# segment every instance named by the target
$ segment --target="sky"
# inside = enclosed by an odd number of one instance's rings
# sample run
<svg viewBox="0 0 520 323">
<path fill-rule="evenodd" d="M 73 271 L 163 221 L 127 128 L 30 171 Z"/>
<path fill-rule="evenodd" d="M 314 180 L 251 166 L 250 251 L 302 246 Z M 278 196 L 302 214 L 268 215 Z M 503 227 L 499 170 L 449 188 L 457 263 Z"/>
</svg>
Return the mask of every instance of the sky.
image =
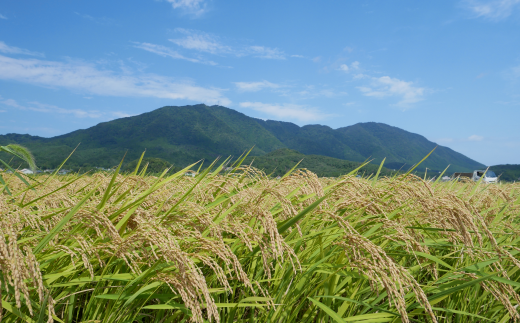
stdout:
<svg viewBox="0 0 520 323">
<path fill-rule="evenodd" d="M 46 137 L 56 136 L 118 118 L 141 114 L 162 107 L 200 104 L 222 105 L 256 118 L 288 121 L 299 125 L 322 124 L 336 129 L 362 122 L 381 122 L 418 134 L 487 165 L 520 163 L 520 0 L 444 0 L 318 1 L 298 0 L 270 1 L 199 0 L 71 1 L 65 0 L 43 1 L 0 1 L 0 134 L 25 133 Z"/>
</svg>

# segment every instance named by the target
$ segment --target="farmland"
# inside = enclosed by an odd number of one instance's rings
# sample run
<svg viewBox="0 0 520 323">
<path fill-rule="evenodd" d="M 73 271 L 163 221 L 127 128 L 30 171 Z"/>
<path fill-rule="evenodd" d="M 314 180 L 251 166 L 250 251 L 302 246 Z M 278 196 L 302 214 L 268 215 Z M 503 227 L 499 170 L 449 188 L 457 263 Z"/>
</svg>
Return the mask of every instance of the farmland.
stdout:
<svg viewBox="0 0 520 323">
<path fill-rule="evenodd" d="M 515 322 L 520 319 L 518 290 L 520 286 L 520 184 L 484 185 L 471 182 L 427 182 L 411 173 L 385 177 L 357 178 L 355 172 L 336 178 L 320 178 L 305 169 L 295 170 L 276 180 L 253 168 L 238 166 L 224 174 L 216 163 L 194 177 L 183 176 L 186 170 L 160 176 L 149 176 L 145 172 L 54 175 L 44 175 L 21 179 L 13 174 L 1 174 L 7 185 L 0 185 L 0 275 L 3 322 L 221 322 Z"/>
</svg>

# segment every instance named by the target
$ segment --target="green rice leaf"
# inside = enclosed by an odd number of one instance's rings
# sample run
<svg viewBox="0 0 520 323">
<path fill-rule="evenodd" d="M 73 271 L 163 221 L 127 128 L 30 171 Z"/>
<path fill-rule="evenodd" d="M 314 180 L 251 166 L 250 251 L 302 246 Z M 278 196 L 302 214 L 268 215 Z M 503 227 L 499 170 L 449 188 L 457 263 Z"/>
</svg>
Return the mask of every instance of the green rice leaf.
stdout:
<svg viewBox="0 0 520 323">
<path fill-rule="evenodd" d="M 313 303 L 320 308 L 328 315 L 338 323 L 345 323 L 346 321 L 342 319 L 339 315 L 327 306 L 324 304 L 310 297 L 307 298 Z"/>
</svg>

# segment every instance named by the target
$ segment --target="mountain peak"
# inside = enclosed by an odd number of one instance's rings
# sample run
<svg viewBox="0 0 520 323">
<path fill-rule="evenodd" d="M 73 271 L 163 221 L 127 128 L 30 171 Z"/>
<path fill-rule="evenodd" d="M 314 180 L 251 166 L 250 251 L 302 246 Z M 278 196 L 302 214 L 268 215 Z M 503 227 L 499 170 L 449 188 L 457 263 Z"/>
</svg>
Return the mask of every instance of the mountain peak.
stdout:
<svg viewBox="0 0 520 323">
<path fill-rule="evenodd" d="M 383 123 L 369 122 L 333 129 L 328 126 L 316 124 L 300 127 L 294 123 L 272 120 L 266 121 L 248 116 L 238 111 L 218 105 L 197 104 L 184 106 L 166 106 L 143 114 L 102 123 L 90 128 L 51 138 L 45 138 L 14 134 L 0 136 L 0 145 L 15 143 L 22 144 L 32 150 L 41 166 L 51 168 L 62 162 L 80 141 L 81 145 L 69 162 L 81 166 L 88 165 L 106 167 L 118 164 L 123 155 L 128 150 L 128 160 L 137 159 L 146 148 L 147 157 L 159 157 L 180 166 L 195 162 L 203 158 L 212 159 L 218 156 L 238 155 L 254 146 L 251 154 L 258 156 L 281 149 L 288 149 L 284 153 L 319 155 L 359 162 L 363 161 L 370 157 L 377 163 L 385 157 L 390 165 L 415 164 L 430 152 L 436 145 L 422 136 Z M 450 163 L 450 171 L 466 171 L 483 167 L 483 165 L 446 147 L 439 146 L 433 154 L 424 162 L 423 166 L 433 170 L 442 170 Z"/>
</svg>

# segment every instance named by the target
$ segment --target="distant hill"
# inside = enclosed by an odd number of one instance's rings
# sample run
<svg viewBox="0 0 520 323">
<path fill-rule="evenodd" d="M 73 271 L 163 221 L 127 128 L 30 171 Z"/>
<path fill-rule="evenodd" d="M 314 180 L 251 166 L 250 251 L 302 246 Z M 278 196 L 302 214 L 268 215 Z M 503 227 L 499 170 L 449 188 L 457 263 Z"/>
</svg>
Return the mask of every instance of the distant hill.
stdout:
<svg viewBox="0 0 520 323">
<path fill-rule="evenodd" d="M 172 163 L 176 166 L 184 166 L 203 158 L 211 160 L 219 156 L 237 155 L 254 146 L 251 156 L 260 156 L 282 148 L 294 149 L 305 155 L 319 155 L 357 162 L 372 158 L 374 163 L 379 163 L 383 157 L 387 158 L 385 166 L 397 169 L 405 164 L 410 165 L 415 164 L 434 148 L 436 144 L 419 135 L 381 123 L 361 123 L 338 129 L 333 129 L 327 126 L 317 125 L 298 126 L 293 123 L 252 118 L 234 110 L 219 106 L 208 106 L 201 104 L 181 107 L 169 106 L 136 116 L 101 123 L 93 127 L 50 138 L 16 134 L 0 135 L 0 145 L 16 143 L 26 146 L 34 153 L 39 168 L 53 168 L 66 158 L 70 151 L 81 142 L 80 146 L 68 163 L 69 167 L 110 167 L 116 165 L 127 150 L 127 161 L 135 160 L 146 149 L 146 156 L 160 158 Z M 443 170 L 450 163 L 450 171 L 469 171 L 485 166 L 446 147 L 439 146 L 419 169 Z"/>
<path fill-rule="evenodd" d="M 319 155 L 305 155 L 295 150 L 284 148 L 269 153 L 265 155 L 256 157 L 248 157 L 243 164 L 250 164 L 252 161 L 252 166 L 262 170 L 266 173 L 275 176 L 281 176 L 285 174 L 297 164 L 301 161 L 297 168 L 305 168 L 315 173 L 321 177 L 337 177 L 346 174 L 360 166 L 361 162 L 355 162 Z M 360 170 L 360 174 L 368 175 L 377 173 L 379 166 L 370 164 L 365 166 Z M 392 176 L 393 172 L 383 167 L 379 176 Z"/>
<path fill-rule="evenodd" d="M 293 123 L 267 120 L 269 121 L 258 121 L 289 148 L 308 154 L 321 155 L 354 161 L 363 161 L 370 157 L 374 159 L 374 163 L 380 163 L 382 159 L 386 157 L 386 167 L 394 169 L 406 169 L 418 162 L 438 145 L 420 135 L 408 132 L 399 128 L 376 122 L 360 123 L 335 130 L 327 126 L 317 125 L 310 125 L 299 127 Z M 462 171 L 468 171 L 483 167 L 483 165 L 447 147 L 439 146 L 435 151 L 419 168 L 423 170 L 427 167 L 435 171 L 442 171 L 450 164 L 449 172 Z"/>
<path fill-rule="evenodd" d="M 494 171 L 497 175 L 499 175 L 501 180 L 510 181 L 508 182 L 520 181 L 520 165 L 518 164 L 506 164 L 504 165 L 498 165 L 492 166 L 491 165 L 490 170 Z"/>
</svg>

